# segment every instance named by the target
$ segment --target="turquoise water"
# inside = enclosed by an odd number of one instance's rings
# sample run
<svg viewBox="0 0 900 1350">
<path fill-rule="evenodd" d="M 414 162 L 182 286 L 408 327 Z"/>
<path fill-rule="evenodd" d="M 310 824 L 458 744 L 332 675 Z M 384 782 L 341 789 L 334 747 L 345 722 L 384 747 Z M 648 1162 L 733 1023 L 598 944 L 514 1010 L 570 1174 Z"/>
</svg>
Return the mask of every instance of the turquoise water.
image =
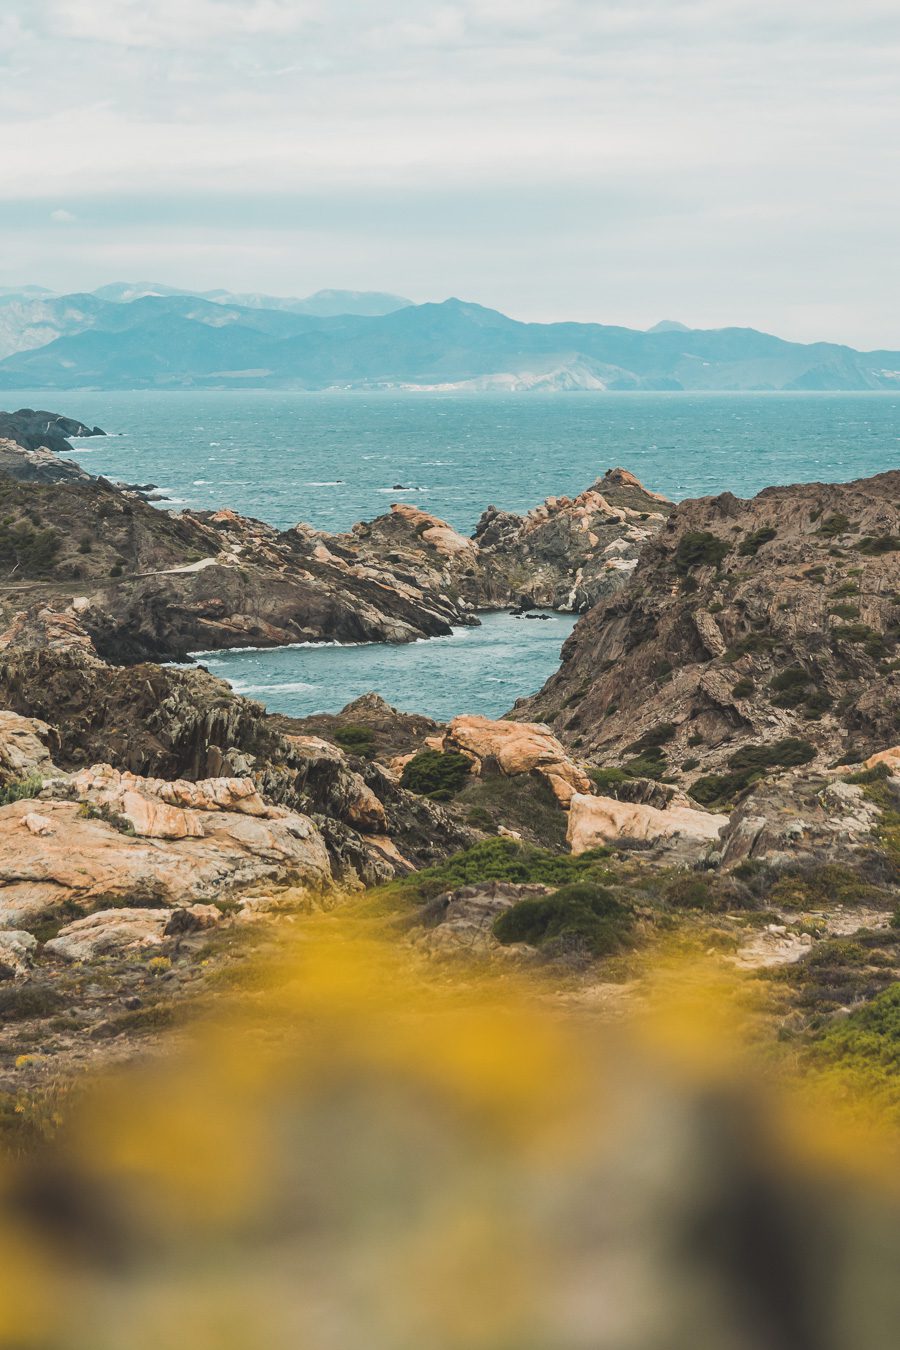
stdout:
<svg viewBox="0 0 900 1350">
<path fill-rule="evenodd" d="M 91 471 L 138 482 L 152 481 L 171 490 L 175 503 L 203 509 L 225 505 L 285 528 L 301 519 L 332 531 L 384 512 L 392 500 L 407 498 L 469 532 L 486 504 L 523 512 L 551 494 L 578 493 L 606 469 L 620 464 L 674 499 L 729 490 L 743 497 L 771 484 L 819 479 L 836 481 L 875 473 L 900 464 L 900 397 L 895 394 L 719 394 L 419 395 L 250 392 L 24 393 L 4 393 L 6 406 L 46 406 L 122 435 L 78 444 L 75 456 Z"/>
<path fill-rule="evenodd" d="M 456 629 L 452 636 L 424 640 L 407 645 L 316 646 L 198 654 L 198 660 L 213 673 L 227 679 L 237 691 L 266 704 L 270 709 L 298 716 L 339 709 L 354 698 L 373 690 L 404 711 L 416 711 L 443 721 L 462 711 L 496 717 L 509 709 L 517 697 L 536 691 L 557 667 L 560 647 L 574 625 L 574 617 L 554 614 L 544 619 L 518 618 L 505 613 L 483 614 L 481 626 Z"/>
<path fill-rule="evenodd" d="M 844 481 L 900 466 L 900 397 L 895 394 L 795 394 L 415 395 L 276 392 L 69 392 L 57 394 L 5 393 L 7 407 L 45 406 L 117 433 L 104 440 L 79 441 L 74 455 L 92 472 L 169 489 L 173 507 L 208 508 L 227 506 L 284 528 L 302 520 L 332 531 L 381 513 L 395 500 L 413 501 L 469 533 L 486 504 L 523 512 L 551 494 L 576 494 L 611 466 L 622 465 L 673 499 L 725 491 L 746 497 L 771 484 L 817 480 Z M 336 709 L 360 693 L 376 689 L 397 706 L 445 717 L 460 710 L 495 715 L 540 686 L 555 667 L 570 620 L 531 621 L 493 615 L 481 629 L 463 629 L 450 638 L 402 647 L 323 648 L 218 654 L 204 663 L 273 709 L 297 714 Z"/>
</svg>

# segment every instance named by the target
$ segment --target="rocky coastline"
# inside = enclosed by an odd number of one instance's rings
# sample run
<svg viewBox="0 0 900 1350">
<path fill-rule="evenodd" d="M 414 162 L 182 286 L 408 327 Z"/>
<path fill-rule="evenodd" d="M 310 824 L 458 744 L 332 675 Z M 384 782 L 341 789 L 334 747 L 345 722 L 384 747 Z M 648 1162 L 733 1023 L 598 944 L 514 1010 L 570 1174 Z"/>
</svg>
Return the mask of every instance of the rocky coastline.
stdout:
<svg viewBox="0 0 900 1350">
<path fill-rule="evenodd" d="M 0 1033 L 0 1080 L 38 1087 L 45 1073 L 76 1073 L 95 1040 L 130 1054 L 176 1003 L 268 926 L 371 893 L 393 939 L 440 961 L 514 962 L 590 987 L 600 975 L 636 982 L 641 962 L 674 931 L 735 969 L 780 979 L 773 1022 L 805 1044 L 882 995 L 900 970 L 900 705 L 900 472 L 847 484 L 773 488 L 746 502 L 727 495 L 672 505 L 617 468 L 574 499 L 553 497 L 523 517 L 488 508 L 470 538 L 407 503 L 337 536 L 299 525 L 285 532 L 227 511 L 171 514 L 82 471 L 59 482 L 7 473 L 0 457 L 3 505 L 0 658 L 0 1004 L 14 1010 Z M 201 668 L 161 664 L 195 649 L 324 640 L 405 642 L 477 621 L 478 609 L 535 605 L 580 613 L 557 674 L 498 721 L 460 713 L 446 724 L 393 710 L 374 692 L 338 713 L 300 720 L 271 714 Z M 24 1074 L 13 1067 L 30 1037 L 44 1048 Z M 62 999 L 73 1009 L 66 1025 L 50 1025 Z"/>
</svg>

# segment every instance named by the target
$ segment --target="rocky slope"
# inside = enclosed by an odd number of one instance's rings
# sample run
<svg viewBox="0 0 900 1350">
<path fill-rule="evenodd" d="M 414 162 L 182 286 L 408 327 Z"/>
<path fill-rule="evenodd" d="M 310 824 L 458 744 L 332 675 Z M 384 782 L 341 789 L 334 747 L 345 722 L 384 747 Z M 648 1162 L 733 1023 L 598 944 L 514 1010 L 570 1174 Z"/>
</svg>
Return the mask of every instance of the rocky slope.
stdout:
<svg viewBox="0 0 900 1350">
<path fill-rule="evenodd" d="M 144 663 L 125 667 L 108 665 L 99 655 L 76 614 L 38 610 L 21 617 L 0 639 L 0 705 L 47 725 L 46 739 L 56 766 L 73 773 L 99 763 L 152 780 L 252 777 L 269 802 L 311 815 L 324 832 L 336 876 L 352 884 L 375 881 L 422 864 L 472 841 L 473 833 L 436 803 L 402 790 L 394 776 L 373 760 L 345 753 L 289 719 L 269 717 L 261 705 L 234 694 L 230 687 L 201 668 L 177 669 Z M 26 769 L 20 765 L 6 774 L 7 783 L 46 772 L 35 764 Z"/>
<path fill-rule="evenodd" d="M 675 775 L 707 804 L 728 799 L 766 768 L 861 758 L 894 742 L 900 713 L 900 472 L 842 485 L 812 484 L 768 489 L 747 502 L 728 495 L 679 503 L 662 529 L 647 542 L 629 586 L 599 604 L 579 622 L 564 649 L 562 666 L 538 695 L 520 704 L 512 716 L 549 722 L 566 744 L 603 766 L 629 766 L 656 778 Z"/>
<path fill-rule="evenodd" d="M 19 482 L 1 476 L 0 601 L 8 623 L 26 603 L 61 608 L 77 598 L 82 622 L 103 655 L 123 663 L 146 659 L 183 659 L 190 651 L 326 640 L 400 642 L 449 633 L 453 625 L 474 623 L 476 609 L 543 604 L 578 610 L 625 584 L 644 541 L 661 526 L 670 505 L 621 470 L 613 470 L 577 499 L 553 498 L 523 518 L 488 509 L 471 539 L 414 507 L 396 504 L 388 514 L 341 535 L 328 535 L 303 524 L 284 531 L 227 511 L 173 514 L 156 510 L 136 494 L 76 472 L 74 482 L 47 483 L 45 464 L 35 481 Z"/>
</svg>

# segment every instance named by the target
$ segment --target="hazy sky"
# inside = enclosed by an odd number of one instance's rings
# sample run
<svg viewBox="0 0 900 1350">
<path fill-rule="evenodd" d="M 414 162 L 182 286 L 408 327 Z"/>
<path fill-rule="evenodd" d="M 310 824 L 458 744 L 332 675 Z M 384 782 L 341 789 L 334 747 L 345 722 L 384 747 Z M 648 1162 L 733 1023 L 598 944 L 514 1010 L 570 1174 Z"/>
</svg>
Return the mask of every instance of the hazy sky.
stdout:
<svg viewBox="0 0 900 1350">
<path fill-rule="evenodd" d="M 32 281 L 61 289 L 87 289 L 109 280 L 148 278 L 176 285 L 301 294 L 326 286 L 397 291 L 418 300 L 460 295 L 527 319 L 580 318 L 644 327 L 666 316 L 699 326 L 747 324 L 806 340 L 820 337 L 900 349 L 900 3 L 892 0 L 472 0 L 431 4 L 406 0 L 4 0 L 0 12 L 0 286 Z"/>
</svg>

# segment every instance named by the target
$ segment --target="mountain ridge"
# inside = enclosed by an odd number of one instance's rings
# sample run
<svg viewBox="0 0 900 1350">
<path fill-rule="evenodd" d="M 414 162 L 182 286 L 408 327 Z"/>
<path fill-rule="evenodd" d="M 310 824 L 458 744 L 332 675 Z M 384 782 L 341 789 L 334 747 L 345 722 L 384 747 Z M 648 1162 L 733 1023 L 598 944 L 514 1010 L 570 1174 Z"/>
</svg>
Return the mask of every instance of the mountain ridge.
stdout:
<svg viewBox="0 0 900 1350">
<path fill-rule="evenodd" d="M 57 297 L 0 294 L 0 388 L 213 388 L 454 390 L 695 391 L 852 391 L 900 389 L 900 351 L 861 351 L 837 342 L 795 343 L 752 328 L 691 329 L 666 319 L 649 331 L 588 322 L 523 323 L 498 311 L 457 297 L 417 305 L 401 302 L 387 313 L 339 312 L 342 296 L 356 297 L 357 307 L 379 308 L 378 293 L 321 292 L 305 301 L 289 301 L 270 309 L 256 296 L 227 298 L 229 292 L 144 294 L 149 283 L 117 283 L 101 290 L 122 296 L 112 300 L 97 292 Z"/>
</svg>

